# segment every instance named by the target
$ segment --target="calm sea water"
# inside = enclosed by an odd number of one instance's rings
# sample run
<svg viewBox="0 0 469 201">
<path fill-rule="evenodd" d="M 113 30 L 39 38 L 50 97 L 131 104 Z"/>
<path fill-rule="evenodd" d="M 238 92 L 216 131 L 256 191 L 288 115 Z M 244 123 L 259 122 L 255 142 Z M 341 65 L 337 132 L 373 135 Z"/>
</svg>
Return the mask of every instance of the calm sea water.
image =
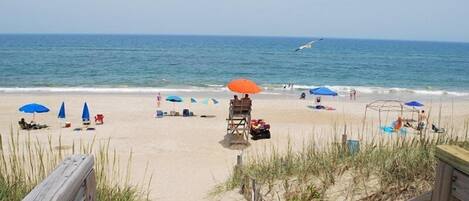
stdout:
<svg viewBox="0 0 469 201">
<path fill-rule="evenodd" d="M 404 91 L 416 93 L 448 93 L 458 95 L 468 95 L 469 89 L 469 43 L 459 43 L 364 40 L 340 39 L 326 39 L 317 43 L 314 48 L 294 53 L 295 48 L 311 39 L 308 38 L 250 37 L 200 36 L 158 36 L 136 35 L 0 35 L 0 89 L 20 88 L 114 88 L 118 89 L 147 88 L 220 88 L 233 78 L 244 77 L 252 79 L 267 88 L 282 88 L 284 83 L 295 83 L 295 88 L 305 88 L 322 85 L 331 86 L 336 89 L 343 90 L 353 87 L 363 92 L 378 93 L 389 91 Z"/>
</svg>

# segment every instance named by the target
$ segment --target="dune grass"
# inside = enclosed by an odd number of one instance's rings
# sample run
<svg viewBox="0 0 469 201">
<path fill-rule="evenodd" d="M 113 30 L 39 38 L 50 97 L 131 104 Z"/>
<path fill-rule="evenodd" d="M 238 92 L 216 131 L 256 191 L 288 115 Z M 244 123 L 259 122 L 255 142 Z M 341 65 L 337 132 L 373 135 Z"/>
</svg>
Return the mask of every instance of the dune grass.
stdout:
<svg viewBox="0 0 469 201">
<path fill-rule="evenodd" d="M 135 185 L 130 183 L 130 174 L 132 159 L 132 153 L 130 150 L 128 159 L 122 162 L 115 150 L 110 150 L 110 139 L 96 143 L 95 139 L 91 142 L 74 142 L 70 145 L 63 145 L 60 135 L 53 139 L 50 135 L 46 143 L 41 142 L 38 138 L 34 138 L 31 134 L 20 134 L 11 128 L 10 135 L 0 135 L 0 200 L 8 200 L 10 201 L 21 200 L 39 183 L 66 157 L 73 154 L 92 154 L 95 158 L 95 170 L 97 185 L 97 200 L 112 200 L 123 201 L 148 200 L 149 186 L 151 179 Z"/>
<path fill-rule="evenodd" d="M 224 192 L 242 188 L 240 192 L 248 199 L 251 195 L 250 186 L 253 178 L 260 187 L 260 195 L 266 200 L 293 200 L 297 201 L 306 200 L 405 200 L 430 190 L 433 184 L 436 165 L 434 154 L 436 146 L 442 144 L 455 144 L 468 148 L 469 144 L 467 138 L 461 139 L 456 136 L 442 134 L 438 135 L 425 133 L 421 136 L 407 137 L 397 137 L 390 140 L 374 140 L 362 142 L 359 152 L 352 154 L 338 140 L 334 140 L 330 143 L 318 147 L 316 142 L 312 141 L 307 142 L 300 151 L 293 151 L 290 142 L 285 151 L 280 152 L 278 148 L 272 147 L 264 153 L 250 154 L 245 163 L 240 167 L 236 167 L 227 181 L 217 186 L 212 193 L 213 197 Z"/>
</svg>

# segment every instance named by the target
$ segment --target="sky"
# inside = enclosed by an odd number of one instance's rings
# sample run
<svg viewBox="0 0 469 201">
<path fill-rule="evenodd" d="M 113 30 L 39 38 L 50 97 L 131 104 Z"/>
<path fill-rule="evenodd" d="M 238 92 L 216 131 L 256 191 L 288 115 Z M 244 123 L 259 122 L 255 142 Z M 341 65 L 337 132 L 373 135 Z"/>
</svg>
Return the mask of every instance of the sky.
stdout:
<svg viewBox="0 0 469 201">
<path fill-rule="evenodd" d="M 72 0 L 42 0 L 38 1 L 24 0 L 0 0 L 0 33 L 50 33 L 157 34 L 212 35 L 292 36 L 348 38 L 393 39 L 408 40 L 453 41 L 469 42 L 469 0 L 463 0 Z"/>
</svg>

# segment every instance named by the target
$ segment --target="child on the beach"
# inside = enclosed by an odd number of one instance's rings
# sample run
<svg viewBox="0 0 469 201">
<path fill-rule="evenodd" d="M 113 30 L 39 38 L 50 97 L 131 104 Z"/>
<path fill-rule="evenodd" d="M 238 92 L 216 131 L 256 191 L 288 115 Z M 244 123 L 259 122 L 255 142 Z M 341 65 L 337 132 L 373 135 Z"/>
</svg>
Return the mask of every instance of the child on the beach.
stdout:
<svg viewBox="0 0 469 201">
<path fill-rule="evenodd" d="M 156 98 L 157 102 L 157 106 L 159 109 L 161 102 L 161 95 L 159 91 Z"/>
</svg>

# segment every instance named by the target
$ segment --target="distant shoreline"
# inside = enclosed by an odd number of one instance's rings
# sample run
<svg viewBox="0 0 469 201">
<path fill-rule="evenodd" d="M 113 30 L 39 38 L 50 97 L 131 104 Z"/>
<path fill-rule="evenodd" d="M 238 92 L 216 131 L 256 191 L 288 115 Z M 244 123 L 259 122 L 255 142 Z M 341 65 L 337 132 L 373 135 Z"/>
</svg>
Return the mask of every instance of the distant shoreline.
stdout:
<svg viewBox="0 0 469 201">
<path fill-rule="evenodd" d="M 321 38 L 339 40 L 360 40 L 381 41 L 404 42 L 411 42 L 434 43 L 442 43 L 469 44 L 469 41 L 463 41 L 441 40 L 432 40 L 410 39 L 388 38 L 375 38 L 371 37 L 367 38 L 363 37 L 353 37 L 323 36 L 319 36 L 310 35 L 312 36 L 300 35 L 296 36 L 280 35 L 247 35 L 225 34 L 193 34 L 171 33 L 32 33 L 14 33 L 0 32 L 0 36 L 5 35 L 19 36 L 23 35 L 27 36 L 36 35 L 47 35 L 51 36 L 55 35 L 60 36 L 109 36 L 164 36 L 185 37 L 183 36 L 192 37 L 227 37 L 256 38 L 282 38 L 303 39 L 308 40 L 314 38 Z"/>
</svg>

